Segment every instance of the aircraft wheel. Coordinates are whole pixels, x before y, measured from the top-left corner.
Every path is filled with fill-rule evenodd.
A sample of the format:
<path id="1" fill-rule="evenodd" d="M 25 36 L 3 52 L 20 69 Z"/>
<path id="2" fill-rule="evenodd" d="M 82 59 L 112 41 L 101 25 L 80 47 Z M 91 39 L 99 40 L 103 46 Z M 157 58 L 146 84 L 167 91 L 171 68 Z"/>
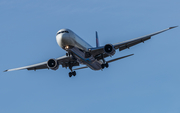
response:
<path id="1" fill-rule="evenodd" d="M 74 76 L 76 76 L 76 71 L 73 71 L 72 74 Z"/>
<path id="2" fill-rule="evenodd" d="M 67 56 L 69 56 L 67 52 L 66 55 Z"/>
<path id="3" fill-rule="evenodd" d="M 72 73 L 70 71 L 69 73 L 69 77 L 72 77 Z"/>
<path id="4" fill-rule="evenodd" d="M 104 64 L 103 65 L 102 63 L 101 68 L 104 69 Z"/>
<path id="5" fill-rule="evenodd" d="M 105 65 L 107 69 L 109 66 L 109 64 L 107 63 Z"/>

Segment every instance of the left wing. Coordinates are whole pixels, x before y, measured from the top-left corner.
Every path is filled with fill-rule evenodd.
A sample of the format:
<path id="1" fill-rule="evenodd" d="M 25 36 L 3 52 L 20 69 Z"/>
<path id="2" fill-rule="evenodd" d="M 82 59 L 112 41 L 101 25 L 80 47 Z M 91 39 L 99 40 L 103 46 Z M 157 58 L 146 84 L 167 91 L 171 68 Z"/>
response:
<path id="1" fill-rule="evenodd" d="M 174 28 L 178 26 L 173 26 L 175 27 L 170 27 L 166 29 L 153 33 L 148 35 L 133 39 L 127 41 L 121 42 L 114 44 L 113 45 L 115 49 L 119 49 L 119 51 L 123 50 L 135 45 L 150 39 L 152 36 L 159 34 L 166 31 Z M 95 56 L 100 54 L 104 54 L 104 58 L 105 57 L 109 56 L 105 54 L 104 53 L 104 49 L 103 51 L 104 47 L 105 46 L 100 46 L 102 47 L 94 48 L 90 48 L 91 51 L 91 55 L 92 54 Z"/>
<path id="2" fill-rule="evenodd" d="M 166 29 L 162 30 L 158 32 L 153 33 L 148 35 L 137 38 L 123 42 L 118 43 L 114 44 L 113 44 L 115 48 L 115 49 L 119 49 L 119 51 L 123 50 L 130 47 L 145 41 L 148 40 L 153 36 L 161 33 L 174 28 L 178 26 L 173 26 L 175 27 L 170 27 Z"/>
<path id="3" fill-rule="evenodd" d="M 5 72 L 9 71 L 22 70 L 24 69 L 31 70 L 46 69 L 48 69 L 47 65 L 47 61 L 45 62 L 44 62 L 32 65 L 28 66 L 21 67 L 19 68 L 10 69 L 3 71 Z M 70 57 L 64 56 L 63 56 L 56 59 L 58 61 L 59 65 L 62 65 L 64 67 L 69 67 L 69 62 L 73 62 L 75 60 Z M 77 62 L 74 62 L 74 64 L 70 64 L 76 66 L 80 64 L 77 64 Z"/>

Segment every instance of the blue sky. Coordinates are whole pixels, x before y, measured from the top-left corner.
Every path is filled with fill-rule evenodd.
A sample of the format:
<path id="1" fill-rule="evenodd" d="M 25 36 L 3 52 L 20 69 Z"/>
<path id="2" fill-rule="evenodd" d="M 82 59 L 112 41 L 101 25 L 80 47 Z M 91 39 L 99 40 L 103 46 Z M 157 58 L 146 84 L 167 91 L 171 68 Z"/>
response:
<path id="1" fill-rule="evenodd" d="M 57 113 L 61 112 L 66 113 L 97 113 L 102 112 L 107 113 L 111 112 L 140 113 L 155 113 L 159 112 L 166 113 L 180 113 L 180 93 L 179 89 L 180 83 L 179 61 L 180 55 L 179 48 L 180 36 L 179 27 L 168 31 L 153 37 L 144 43 L 135 46 L 127 50 L 116 53 L 112 58 L 134 53 L 134 56 L 111 63 L 109 68 L 102 71 L 93 71 L 90 69 L 79 70 L 76 77 L 68 78 L 69 69 L 60 68 L 56 71 L 48 70 L 29 71 L 25 70 L 3 73 L 4 70 L 33 64 L 45 61 L 51 58 L 56 58 L 65 55 L 65 52 L 57 45 L 55 37 L 57 30 L 64 28 L 68 28 L 72 30 L 91 45 L 95 47 L 95 31 L 98 31 L 99 37 L 100 45 L 104 45 L 108 43 L 116 43 L 145 35 L 167 28 L 171 26 L 180 25 L 180 1 L 178 0 L 117 0 L 106 1 L 102 0 L 78 0 L 74 1 L 70 0 L 37 0 L 39 1 L 31 0 L 0 0 L 0 18 L 1 22 L 0 27 L 0 47 L 1 51 L 0 68 L 0 113 L 37 113 L 41 112 L 46 113 Z"/>

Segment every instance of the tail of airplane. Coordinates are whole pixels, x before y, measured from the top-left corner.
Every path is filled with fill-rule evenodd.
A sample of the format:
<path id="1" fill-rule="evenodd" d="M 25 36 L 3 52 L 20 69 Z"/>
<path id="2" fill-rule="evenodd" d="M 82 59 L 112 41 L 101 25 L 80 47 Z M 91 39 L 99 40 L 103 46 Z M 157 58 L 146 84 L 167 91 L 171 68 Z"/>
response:
<path id="1" fill-rule="evenodd" d="M 96 32 L 96 47 L 99 47 L 99 42 L 97 30 Z"/>

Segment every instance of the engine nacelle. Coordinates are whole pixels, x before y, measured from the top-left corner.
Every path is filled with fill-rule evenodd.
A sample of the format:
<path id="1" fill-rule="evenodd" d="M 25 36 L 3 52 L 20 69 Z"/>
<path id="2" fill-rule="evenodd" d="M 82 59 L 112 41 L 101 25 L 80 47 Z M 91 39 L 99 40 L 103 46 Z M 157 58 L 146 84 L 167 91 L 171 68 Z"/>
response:
<path id="1" fill-rule="evenodd" d="M 49 59 L 47 62 L 48 69 L 49 68 L 53 70 L 57 70 L 59 68 L 59 64 L 57 60 L 55 59 Z"/>
<path id="2" fill-rule="evenodd" d="M 110 56 L 113 56 L 115 53 L 116 52 L 114 46 L 111 44 L 106 44 L 104 47 L 104 52 Z"/>

